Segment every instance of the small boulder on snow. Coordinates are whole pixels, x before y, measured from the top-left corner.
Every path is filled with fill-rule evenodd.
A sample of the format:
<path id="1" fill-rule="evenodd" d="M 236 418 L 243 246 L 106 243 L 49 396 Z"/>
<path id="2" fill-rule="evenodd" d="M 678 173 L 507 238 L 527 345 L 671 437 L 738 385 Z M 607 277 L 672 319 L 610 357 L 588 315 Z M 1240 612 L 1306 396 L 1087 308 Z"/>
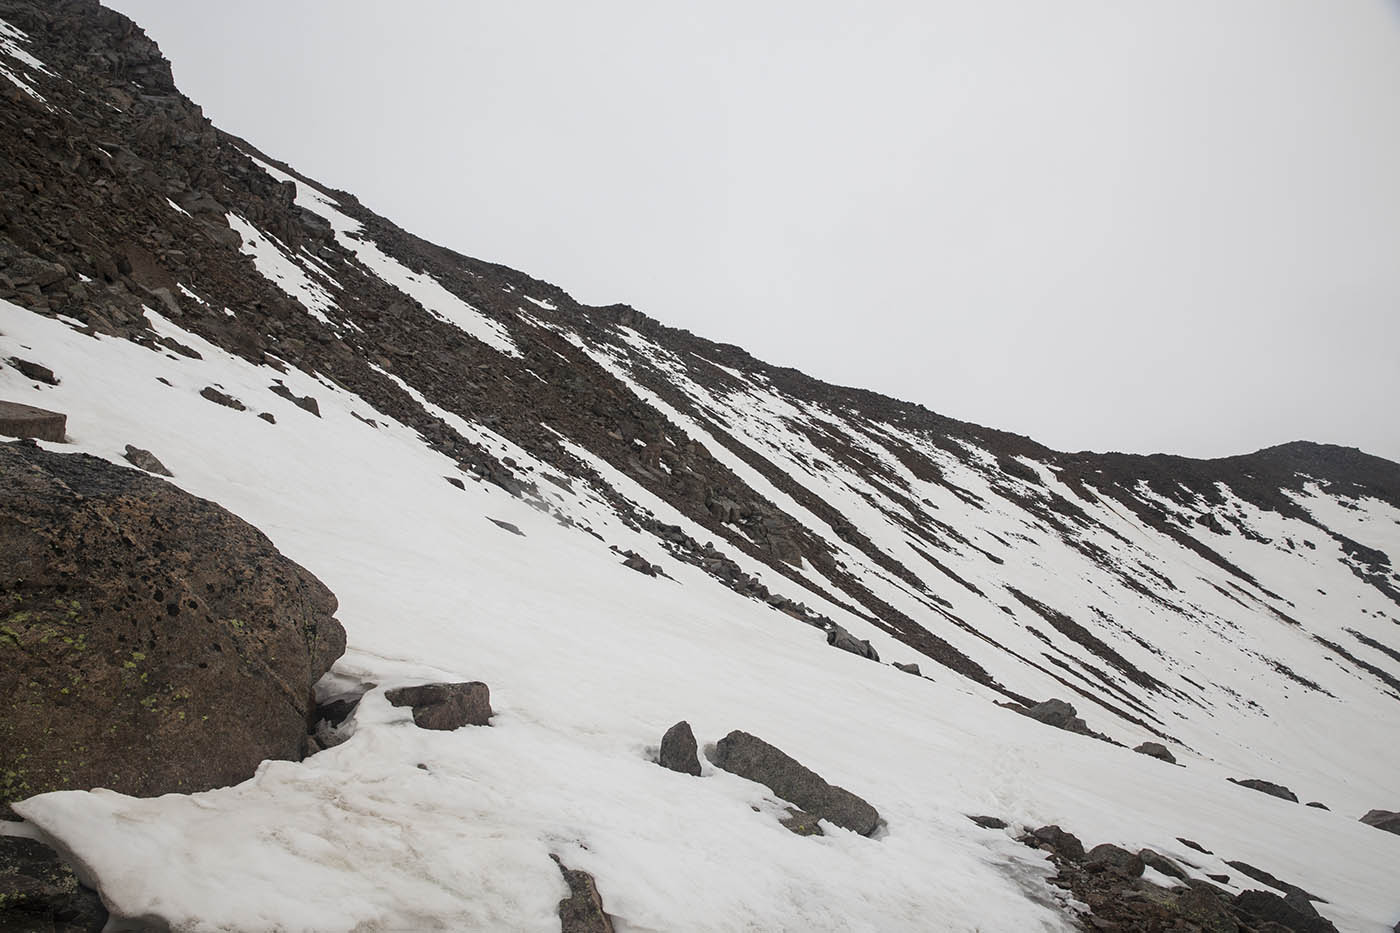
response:
<path id="1" fill-rule="evenodd" d="M 1103 843 L 1088 851 L 1084 859 L 1085 868 L 1091 872 L 1110 872 L 1132 878 L 1140 877 L 1144 871 L 1144 860 L 1137 854 L 1110 843 Z"/>
<path id="2" fill-rule="evenodd" d="M 550 855 L 557 865 L 570 891 L 570 895 L 560 901 L 557 909 L 561 924 L 561 933 L 613 933 L 614 929 L 611 918 L 606 912 L 594 878 L 586 871 L 571 869 L 564 865 L 557 855 Z"/>
<path id="3" fill-rule="evenodd" d="M 1400 812 L 1372 809 L 1359 819 L 1367 825 L 1393 833 L 1400 834 Z"/>
<path id="4" fill-rule="evenodd" d="M 1285 786 L 1259 779 L 1238 780 L 1233 778 L 1227 778 L 1232 783 L 1267 794 L 1285 800 L 1295 803 L 1299 802 L 1297 796 Z"/>
<path id="5" fill-rule="evenodd" d="M 1060 826 L 1052 824 L 1031 831 L 1030 836 L 1041 847 L 1073 861 L 1078 861 L 1083 859 L 1085 855 L 1085 850 L 1081 841 L 1073 834 L 1063 830 Z"/>
<path id="6" fill-rule="evenodd" d="M 415 724 L 422 729 L 449 731 L 468 725 L 487 726 L 492 715 L 488 686 L 482 682 L 436 683 L 396 688 L 386 691 L 385 696 L 392 706 L 411 707 Z"/>
<path id="7" fill-rule="evenodd" d="M 1089 734 L 1089 730 L 1085 721 L 1077 716 L 1077 709 L 1069 702 L 1056 698 L 1051 698 L 1035 705 L 1024 712 L 1026 716 L 1056 728 L 1081 734 Z"/>
<path id="8" fill-rule="evenodd" d="M 715 765 L 734 774 L 765 785 L 778 796 L 814 816 L 863 835 L 869 835 L 879 826 L 879 813 L 868 802 L 847 790 L 830 783 L 779 749 L 750 734 L 736 730 L 718 742 L 712 759 Z"/>
<path id="9" fill-rule="evenodd" d="M 1134 749 L 1134 751 L 1169 763 L 1175 764 L 1176 760 L 1174 756 L 1166 746 L 1160 743 L 1148 741 L 1142 743 Z"/>
<path id="10" fill-rule="evenodd" d="M 11 358 L 7 361 L 27 378 L 38 382 L 53 386 L 58 385 L 60 381 L 49 368 L 33 362 L 19 358 Z"/>
<path id="11" fill-rule="evenodd" d="M 688 722 L 681 720 L 668 729 L 664 735 L 660 746 L 659 763 L 669 770 L 696 776 L 701 775 L 701 768 L 698 758 L 696 739 Z"/>
<path id="12" fill-rule="evenodd" d="M 878 654 L 869 641 L 864 639 L 858 639 L 843 627 L 832 623 L 827 630 L 827 643 L 840 649 L 877 662 L 880 660 Z"/>
<path id="13" fill-rule="evenodd" d="M 158 458 L 148 450 L 142 449 L 127 443 L 123 457 L 131 464 L 147 472 L 167 477 L 174 476 Z"/>
<path id="14" fill-rule="evenodd" d="M 907 663 L 893 662 L 893 666 L 900 671 L 917 676 L 921 676 L 921 671 L 918 663 Z"/>

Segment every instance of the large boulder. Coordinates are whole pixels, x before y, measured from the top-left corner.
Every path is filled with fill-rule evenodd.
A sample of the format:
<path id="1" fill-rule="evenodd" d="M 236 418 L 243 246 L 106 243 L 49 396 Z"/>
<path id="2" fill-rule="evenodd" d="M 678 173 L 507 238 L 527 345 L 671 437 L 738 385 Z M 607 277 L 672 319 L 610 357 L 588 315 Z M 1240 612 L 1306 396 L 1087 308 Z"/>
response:
<path id="1" fill-rule="evenodd" d="M 715 765 L 725 770 L 767 786 L 778 796 L 812 815 L 863 835 L 870 835 L 879 825 L 879 815 L 875 808 L 858 796 L 838 786 L 833 785 L 779 749 L 752 735 L 736 730 L 718 742 L 712 760 Z"/>
<path id="2" fill-rule="evenodd" d="M 105 787 L 137 796 L 202 790 L 243 781 L 266 759 L 298 759 L 304 754 L 313 685 L 344 650 L 345 632 L 333 617 L 337 599 L 314 576 L 284 556 L 256 529 L 222 508 L 152 476 L 86 455 L 47 453 L 31 442 L 0 444 L 0 710 L 0 811 L 15 801 L 45 791 Z"/>
<path id="3" fill-rule="evenodd" d="M 414 721 L 418 727 L 429 730 L 450 731 L 467 725 L 486 726 L 493 714 L 490 702 L 489 688 L 484 682 L 435 683 L 396 688 L 386 691 L 385 696 L 392 706 L 411 707 Z"/>

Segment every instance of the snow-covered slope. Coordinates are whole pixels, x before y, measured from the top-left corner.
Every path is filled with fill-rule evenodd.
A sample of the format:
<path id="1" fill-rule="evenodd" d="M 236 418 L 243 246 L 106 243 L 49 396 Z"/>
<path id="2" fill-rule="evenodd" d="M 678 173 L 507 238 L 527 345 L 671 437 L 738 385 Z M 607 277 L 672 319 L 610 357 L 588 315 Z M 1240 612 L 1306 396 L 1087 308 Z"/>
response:
<path id="1" fill-rule="evenodd" d="M 0 398 L 68 413 L 69 449 L 119 461 L 127 443 L 156 452 L 180 486 L 246 518 L 335 591 L 351 647 L 335 669 L 340 683 L 372 683 L 348 742 L 301 762 L 272 762 L 240 787 L 141 801 L 98 790 L 44 794 L 15 808 L 86 867 L 115 915 L 188 929 L 552 929 L 563 884 L 549 854 L 592 873 L 620 930 L 1071 929 L 1043 855 L 1014 841 L 1020 829 L 1055 822 L 1092 842 L 1152 848 L 1218 875 L 1242 859 L 1325 898 L 1319 909 L 1342 929 L 1385 930 L 1400 917 L 1400 838 L 1356 822 L 1363 811 L 1400 805 L 1400 467 L 1356 452 L 1301 443 L 1219 462 L 1065 453 L 869 393 L 825 385 L 621 308 L 582 308 L 555 286 L 435 247 L 201 121 L 145 38 L 90 2 L 6 7 L 0 56 L 10 88 L 0 174 L 15 192 L 1 237 L 0 357 L 38 361 L 62 379 L 51 387 L 0 364 Z M 788 834 L 765 788 L 708 766 L 701 780 L 663 770 L 651 760 L 663 730 L 686 718 L 704 743 L 743 728 L 874 803 L 887 825 L 871 839 L 833 828 L 821 839 Z M 431 734 L 383 699 L 385 688 L 436 679 L 488 682 L 497 714 L 491 728 Z M 1053 729 L 997 704 L 1069 698 L 1092 729 L 1121 745 Z M 870 641 L 885 661 L 920 662 L 921 678 L 827 646 L 831 625 Z M 1227 782 L 1227 778 L 1273 780 L 1332 810 L 1302 807 Z M 1168 743 L 1181 768 L 1130 751 L 1144 739 Z M 965 817 L 986 812 L 1013 823 L 1006 832 L 981 830 Z M 237 412 L 200 396 L 211 385 L 248 406 Z M 625 551 L 656 565 L 659 577 L 622 566 Z M 286 396 L 315 398 L 319 417 Z"/>

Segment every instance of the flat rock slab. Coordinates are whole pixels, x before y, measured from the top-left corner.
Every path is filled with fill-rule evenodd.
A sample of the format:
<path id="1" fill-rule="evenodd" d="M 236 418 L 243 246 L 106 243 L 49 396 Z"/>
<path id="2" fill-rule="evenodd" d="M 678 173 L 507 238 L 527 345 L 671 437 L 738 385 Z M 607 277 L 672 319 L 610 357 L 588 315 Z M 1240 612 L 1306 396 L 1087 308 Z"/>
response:
<path id="1" fill-rule="evenodd" d="M 30 438 L 55 442 L 62 442 L 66 435 L 66 415 L 61 413 L 15 402 L 0 401 L 0 435 L 18 438 Z"/>
<path id="2" fill-rule="evenodd" d="M 449 731 L 468 725 L 487 726 L 492 714 L 488 686 L 481 682 L 464 682 L 460 683 L 437 683 L 397 688 L 386 691 L 385 696 L 392 705 L 398 707 L 411 707 L 415 724 L 422 729 Z"/>
<path id="3" fill-rule="evenodd" d="M 814 816 L 863 835 L 870 835 L 879 825 L 879 814 L 875 808 L 857 795 L 830 783 L 782 751 L 754 736 L 736 729 L 716 744 L 714 764 L 727 771 L 765 785 L 778 796 Z"/>

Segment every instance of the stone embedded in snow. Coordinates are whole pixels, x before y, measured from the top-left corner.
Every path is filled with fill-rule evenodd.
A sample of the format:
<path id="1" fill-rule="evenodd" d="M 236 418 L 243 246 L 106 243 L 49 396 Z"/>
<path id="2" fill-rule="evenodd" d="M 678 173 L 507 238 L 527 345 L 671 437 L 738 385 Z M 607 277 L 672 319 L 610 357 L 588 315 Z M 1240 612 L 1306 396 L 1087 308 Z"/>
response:
<path id="1" fill-rule="evenodd" d="M 513 523 L 488 517 L 491 522 L 500 528 L 518 536 L 526 537 L 525 533 L 516 525 Z"/>
<path id="2" fill-rule="evenodd" d="M 880 659 L 876 651 L 868 640 L 858 639 L 841 626 L 832 623 L 827 630 L 827 640 L 828 644 L 846 651 L 878 662 Z"/>
<path id="3" fill-rule="evenodd" d="M 879 812 L 862 798 L 841 787 L 833 785 L 782 751 L 755 736 L 736 730 L 717 742 L 713 763 L 722 769 L 765 785 L 778 796 L 815 816 L 862 835 L 870 835 L 879 825 Z"/>
<path id="4" fill-rule="evenodd" d="M 1336 926 L 1318 914 L 1305 899 L 1295 899 L 1291 901 L 1275 893 L 1257 890 L 1245 890 L 1234 897 L 1234 905 L 1237 911 L 1264 929 L 1293 931 L 1293 933 L 1336 933 Z"/>
<path id="5" fill-rule="evenodd" d="M 1331 811 L 1329 807 L 1322 803 L 1317 801 L 1311 801 L 1306 804 L 1307 808 L 1308 807 Z"/>
<path id="6" fill-rule="evenodd" d="M 681 720 L 668 729 L 662 739 L 659 755 L 659 763 L 670 770 L 696 776 L 702 774 L 697 752 L 697 743 L 689 723 Z"/>
<path id="7" fill-rule="evenodd" d="M 317 417 L 321 417 L 318 403 L 315 398 L 309 395 L 299 397 L 279 381 L 268 387 L 276 395 L 294 403 L 298 407 Z"/>
<path id="8" fill-rule="evenodd" d="M 1132 878 L 1142 876 L 1144 869 L 1144 861 L 1139 855 L 1110 843 L 1103 843 L 1088 851 L 1084 858 L 1085 868 L 1092 872 L 1112 872 Z"/>
<path id="9" fill-rule="evenodd" d="M 1226 864 L 1255 880 L 1263 883 L 1283 893 L 1291 902 L 1301 900 L 1306 906 L 1302 911 L 1316 916 L 1315 910 L 1311 906 L 1312 901 L 1328 902 L 1298 886 L 1282 880 L 1270 873 L 1245 862 L 1237 860 L 1224 860 Z"/>
<path id="10" fill-rule="evenodd" d="M 799 836 L 821 836 L 825 835 L 821 828 L 818 818 L 798 808 L 788 807 L 785 815 L 779 819 L 780 825 Z"/>
<path id="11" fill-rule="evenodd" d="M 973 822 L 982 828 L 999 830 L 1008 827 L 1006 821 L 997 817 L 985 815 L 974 816 L 970 815 L 968 818 Z"/>
<path id="12" fill-rule="evenodd" d="M 1076 861 L 1083 859 L 1085 855 L 1085 851 L 1081 841 L 1073 834 L 1063 830 L 1058 825 L 1052 824 L 1032 830 L 1030 835 L 1040 846 L 1064 857 Z"/>
<path id="13" fill-rule="evenodd" d="M 8 362 L 27 378 L 35 381 L 53 386 L 58 385 L 60 380 L 56 377 L 52 370 L 39 364 L 24 359 L 11 357 Z"/>
<path id="14" fill-rule="evenodd" d="M 488 686 L 481 682 L 462 682 L 458 683 L 436 683 L 396 688 L 386 691 L 385 696 L 392 705 L 398 707 L 411 706 L 414 722 L 418 727 L 431 730 L 450 731 L 466 725 L 487 726 L 492 715 Z"/>
<path id="15" fill-rule="evenodd" d="M 1373 809 L 1360 818 L 1360 821 L 1368 825 L 1393 833 L 1400 834 L 1400 812 Z"/>
<path id="16" fill-rule="evenodd" d="M 0 401 L 0 435 L 19 438 L 29 438 L 57 442 L 62 442 L 66 435 L 66 415 L 29 405 L 6 401 Z"/>
<path id="17" fill-rule="evenodd" d="M 1081 734 L 1090 734 L 1087 725 L 1083 719 L 1078 717 L 1075 707 L 1066 701 L 1052 697 L 1024 711 L 1024 715 L 1053 727 Z"/>
<path id="18" fill-rule="evenodd" d="M 1138 852 L 1138 856 L 1146 866 L 1168 876 L 1184 880 L 1189 877 L 1186 871 L 1170 859 L 1151 849 L 1144 848 Z"/>
<path id="19" fill-rule="evenodd" d="M 221 507 L 144 473 L 83 454 L 59 454 L 22 443 L 0 445 L 0 649 L 0 710 L 0 806 L 46 791 L 103 787 L 136 796 L 194 792 L 244 781 L 267 759 L 299 759 L 303 753 L 312 687 L 344 650 L 345 633 L 334 617 L 337 599 L 317 578 L 281 554 L 261 532 Z"/>
<path id="20" fill-rule="evenodd" d="M 1133 751 L 1170 763 L 1175 764 L 1176 760 L 1174 756 L 1166 746 L 1160 743 L 1148 741 L 1142 743 L 1138 746 Z"/>
<path id="21" fill-rule="evenodd" d="M 208 386 L 201 390 L 200 395 L 204 398 L 215 403 L 238 411 L 242 411 L 246 410 L 246 406 L 239 400 L 211 386 Z"/>
<path id="22" fill-rule="evenodd" d="M 893 666 L 899 670 L 917 676 L 921 676 L 921 671 L 918 663 L 907 663 L 893 662 Z"/>
<path id="23" fill-rule="evenodd" d="M 613 933 L 614 929 L 611 918 L 605 910 L 593 876 L 587 872 L 568 868 L 557 855 L 551 855 L 570 890 L 570 895 L 559 902 L 558 909 L 561 925 L 561 933 Z"/>
<path id="24" fill-rule="evenodd" d="M 657 570 L 651 563 L 641 556 L 631 551 L 622 552 L 626 558 L 623 563 L 624 566 L 651 577 L 655 577 L 658 575 Z"/>
<path id="25" fill-rule="evenodd" d="M 123 455 L 126 460 L 135 466 L 147 472 L 167 477 L 174 476 L 158 458 L 148 450 L 143 449 L 127 444 Z"/>
<path id="26" fill-rule="evenodd" d="M 55 931 L 59 933 L 99 933 L 107 923 L 108 913 L 96 892 L 80 883 L 72 870 L 53 849 L 34 839 L 3 834 L 0 838 L 0 931 Z"/>
<path id="27" fill-rule="evenodd" d="M 1227 778 L 1232 783 L 1267 794 L 1285 800 L 1295 803 L 1299 802 L 1297 796 L 1285 786 L 1259 779 L 1238 780 L 1233 778 Z"/>

